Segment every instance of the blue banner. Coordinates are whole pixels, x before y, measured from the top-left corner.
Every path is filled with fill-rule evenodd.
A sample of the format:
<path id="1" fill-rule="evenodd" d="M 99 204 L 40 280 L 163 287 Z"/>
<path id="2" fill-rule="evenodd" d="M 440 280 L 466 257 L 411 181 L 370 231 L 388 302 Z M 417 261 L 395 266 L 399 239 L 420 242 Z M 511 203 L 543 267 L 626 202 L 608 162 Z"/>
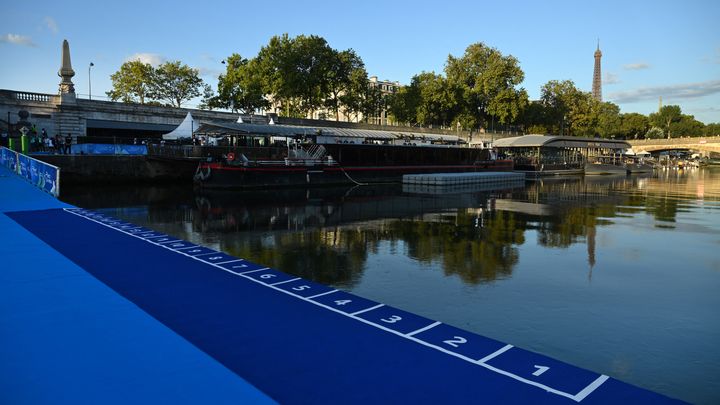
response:
<path id="1" fill-rule="evenodd" d="M 17 153 L 9 149 L 2 147 L 4 148 L 0 148 L 0 163 L 12 171 L 17 173 Z"/>
<path id="2" fill-rule="evenodd" d="M 93 144 L 89 143 L 87 144 L 80 144 L 72 145 L 71 150 L 72 154 L 81 154 L 96 155 L 100 154 L 105 155 L 147 155 L 147 145 L 103 144 Z"/>
<path id="3" fill-rule="evenodd" d="M 27 180 L 37 187 L 57 197 L 59 194 L 59 169 L 56 167 L 43 162 L 5 148 L 0 148 L 0 163 Z"/>

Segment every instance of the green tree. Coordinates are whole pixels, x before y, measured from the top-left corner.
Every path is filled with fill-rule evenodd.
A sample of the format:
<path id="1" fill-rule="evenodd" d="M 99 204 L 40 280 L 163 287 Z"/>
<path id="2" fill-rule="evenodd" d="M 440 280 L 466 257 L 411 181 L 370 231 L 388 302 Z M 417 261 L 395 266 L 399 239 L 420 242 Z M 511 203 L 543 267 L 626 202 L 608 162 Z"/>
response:
<path id="1" fill-rule="evenodd" d="M 249 60 L 242 58 L 239 54 L 234 53 L 225 60 L 226 72 L 220 75 L 218 81 L 218 96 L 212 99 L 211 104 L 216 107 L 229 109 L 234 112 L 238 110 L 250 115 L 258 109 L 264 108 L 270 105 L 264 96 L 264 89 L 260 71 L 257 59 Z"/>
<path id="2" fill-rule="evenodd" d="M 703 132 L 705 136 L 720 136 L 720 123 L 712 123 L 706 125 Z"/>
<path id="3" fill-rule="evenodd" d="M 530 102 L 526 108 L 523 111 L 521 115 L 520 120 L 525 129 L 525 134 L 549 134 L 553 133 L 551 130 L 552 124 L 548 118 L 549 112 L 547 107 L 541 102 Z"/>
<path id="4" fill-rule="evenodd" d="M 681 115 L 680 120 L 676 122 L 670 123 L 670 129 L 673 134 L 678 137 L 698 137 L 703 135 L 705 126 L 702 122 L 698 121 L 691 115 Z"/>
<path id="5" fill-rule="evenodd" d="M 156 69 L 153 82 L 153 94 L 156 99 L 168 102 L 171 106 L 179 108 L 183 103 L 201 95 L 201 90 L 204 84 L 202 80 L 199 76 L 199 70 L 195 69 L 183 64 L 179 61 L 165 62 Z"/>
<path id="6" fill-rule="evenodd" d="M 389 97 L 388 104 L 388 112 L 393 117 L 396 122 L 404 123 L 412 125 L 416 125 L 418 123 L 417 116 L 417 110 L 422 101 L 419 87 L 417 81 L 414 77 L 410 85 L 401 87 L 397 92 Z"/>
<path id="7" fill-rule="evenodd" d="M 664 138 L 664 133 L 662 129 L 663 128 L 655 127 L 651 127 L 645 135 L 646 140 L 647 139 L 660 139 Z"/>
<path id="8" fill-rule="evenodd" d="M 610 102 L 605 102 L 599 105 L 597 133 L 603 138 L 613 138 L 621 134 L 621 122 L 620 109 L 617 105 Z"/>
<path id="9" fill-rule="evenodd" d="M 385 109 L 386 103 L 385 97 L 379 87 L 370 86 L 365 83 L 364 90 L 360 89 L 361 93 L 359 98 L 360 102 L 359 106 L 361 115 L 363 115 L 365 122 L 368 122 L 373 117 L 378 117 L 383 110 Z"/>
<path id="10" fill-rule="evenodd" d="M 336 121 L 339 121 L 339 113 L 342 108 L 342 95 L 352 93 L 356 91 L 354 81 L 360 80 L 367 85 L 367 74 L 362 61 L 352 49 L 340 52 L 334 51 L 330 52 L 331 60 L 328 67 L 327 74 L 326 83 L 328 95 L 324 102 L 324 106 L 334 112 Z"/>
<path id="11" fill-rule="evenodd" d="M 202 98 L 200 104 L 197 108 L 204 110 L 212 110 L 217 107 L 213 104 L 213 100 L 217 97 L 214 92 L 211 86 L 207 84 L 203 84 L 203 93 Z"/>
<path id="12" fill-rule="evenodd" d="M 339 94 L 340 104 L 340 108 L 348 117 L 353 116 L 357 120 L 360 115 L 366 110 L 365 106 L 367 97 L 374 98 L 376 95 L 368 95 L 368 81 L 367 74 L 364 69 L 356 69 L 351 72 L 348 91 L 341 94 Z"/>
<path id="13" fill-rule="evenodd" d="M 659 112 L 654 113 L 650 114 L 649 119 L 652 125 L 663 129 L 669 140 L 672 137 L 671 124 L 680 121 L 682 115 L 680 107 L 676 105 L 668 105 L 661 108 Z"/>
<path id="14" fill-rule="evenodd" d="M 416 110 L 416 119 L 418 123 L 427 126 L 445 126 L 449 124 L 453 118 L 452 114 L 454 109 L 454 101 L 448 86 L 447 80 L 441 76 L 434 73 L 427 73 L 425 72 L 413 77 L 411 86 L 418 88 L 420 98 L 420 102 Z"/>
<path id="15" fill-rule="evenodd" d="M 330 92 L 331 85 L 329 81 L 334 52 L 328 45 L 325 39 L 317 36 L 307 36 L 301 35 L 291 39 L 288 34 L 272 37 L 267 45 L 262 48 L 257 56 L 258 62 L 258 70 L 261 75 L 264 90 L 284 111 L 284 115 L 302 117 L 322 107 Z"/>
<path id="16" fill-rule="evenodd" d="M 577 89 L 572 81 L 568 80 L 562 81 L 551 80 L 541 88 L 541 100 L 547 109 L 548 122 L 552 123 L 553 130 L 563 135 L 584 136 L 593 136 L 598 134 L 598 121 L 601 108 L 601 103 L 594 99 L 589 92 L 583 92 Z M 615 109 L 607 107 L 610 111 Z"/>
<path id="17" fill-rule="evenodd" d="M 449 55 L 445 68 L 445 72 L 449 88 L 453 93 L 457 110 L 457 122 L 465 128 L 475 128 L 479 122 L 489 122 L 491 117 L 495 121 L 504 124 L 514 122 L 527 104 L 527 94 L 523 88 L 518 88 L 524 79 L 524 73 L 519 65 L 519 61 L 513 56 L 505 56 L 496 49 L 489 47 L 482 43 L 476 43 L 467 47 L 463 56 L 458 58 Z"/>
<path id="18" fill-rule="evenodd" d="M 647 116 L 637 113 L 628 113 L 626 114 L 621 114 L 620 118 L 621 118 L 620 132 L 623 137 L 627 139 L 636 139 L 643 138 L 649 129 L 649 121 Z"/>
<path id="19" fill-rule="evenodd" d="M 114 101 L 121 100 L 127 103 L 136 103 L 145 104 L 147 99 L 152 99 L 155 79 L 155 69 L 150 65 L 136 60 L 126 62 L 122 65 L 119 70 L 111 75 L 111 79 L 113 87 L 111 91 L 106 92 L 107 96 Z"/>

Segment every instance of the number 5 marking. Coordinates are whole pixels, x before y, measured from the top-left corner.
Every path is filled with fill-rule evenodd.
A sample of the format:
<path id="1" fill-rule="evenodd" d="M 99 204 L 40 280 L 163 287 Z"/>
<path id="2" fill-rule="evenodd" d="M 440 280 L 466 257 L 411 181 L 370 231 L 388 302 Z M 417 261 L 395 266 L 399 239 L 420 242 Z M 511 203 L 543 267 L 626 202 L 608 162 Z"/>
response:
<path id="1" fill-rule="evenodd" d="M 537 368 L 537 370 L 531 374 L 535 375 L 533 376 L 539 376 L 541 375 L 549 369 L 549 367 L 543 366 L 534 365 L 535 368 Z"/>
<path id="2" fill-rule="evenodd" d="M 459 344 L 463 344 L 467 342 L 467 339 L 464 338 L 459 336 L 454 336 L 454 338 L 452 339 L 446 340 L 442 342 L 453 347 L 457 348 Z"/>

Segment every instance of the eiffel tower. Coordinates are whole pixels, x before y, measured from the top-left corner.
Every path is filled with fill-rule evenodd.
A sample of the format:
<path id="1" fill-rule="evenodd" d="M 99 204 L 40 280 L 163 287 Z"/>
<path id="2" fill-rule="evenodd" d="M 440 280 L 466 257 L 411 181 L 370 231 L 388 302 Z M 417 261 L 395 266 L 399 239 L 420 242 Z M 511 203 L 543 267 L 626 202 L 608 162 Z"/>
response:
<path id="1" fill-rule="evenodd" d="M 601 69 L 601 61 L 602 53 L 599 48 L 599 39 L 597 48 L 594 54 L 595 61 L 594 68 L 593 80 L 592 89 L 592 96 L 598 101 L 602 102 Z"/>

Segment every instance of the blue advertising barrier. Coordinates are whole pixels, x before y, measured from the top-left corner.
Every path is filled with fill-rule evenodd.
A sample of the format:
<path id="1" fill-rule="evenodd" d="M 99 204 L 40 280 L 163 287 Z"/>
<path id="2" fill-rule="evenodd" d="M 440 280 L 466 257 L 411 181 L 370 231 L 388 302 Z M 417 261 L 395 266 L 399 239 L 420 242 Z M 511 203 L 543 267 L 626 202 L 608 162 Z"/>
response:
<path id="1" fill-rule="evenodd" d="M 0 147 L 0 163 L 27 180 L 40 189 L 56 197 L 59 196 L 60 188 L 60 169 L 57 167 L 3 147 Z"/>
<path id="2" fill-rule="evenodd" d="M 80 144 L 72 145 L 71 150 L 72 154 L 103 155 L 147 155 L 147 145 L 141 145 L 111 144 L 96 144 L 88 143 L 86 144 Z"/>

